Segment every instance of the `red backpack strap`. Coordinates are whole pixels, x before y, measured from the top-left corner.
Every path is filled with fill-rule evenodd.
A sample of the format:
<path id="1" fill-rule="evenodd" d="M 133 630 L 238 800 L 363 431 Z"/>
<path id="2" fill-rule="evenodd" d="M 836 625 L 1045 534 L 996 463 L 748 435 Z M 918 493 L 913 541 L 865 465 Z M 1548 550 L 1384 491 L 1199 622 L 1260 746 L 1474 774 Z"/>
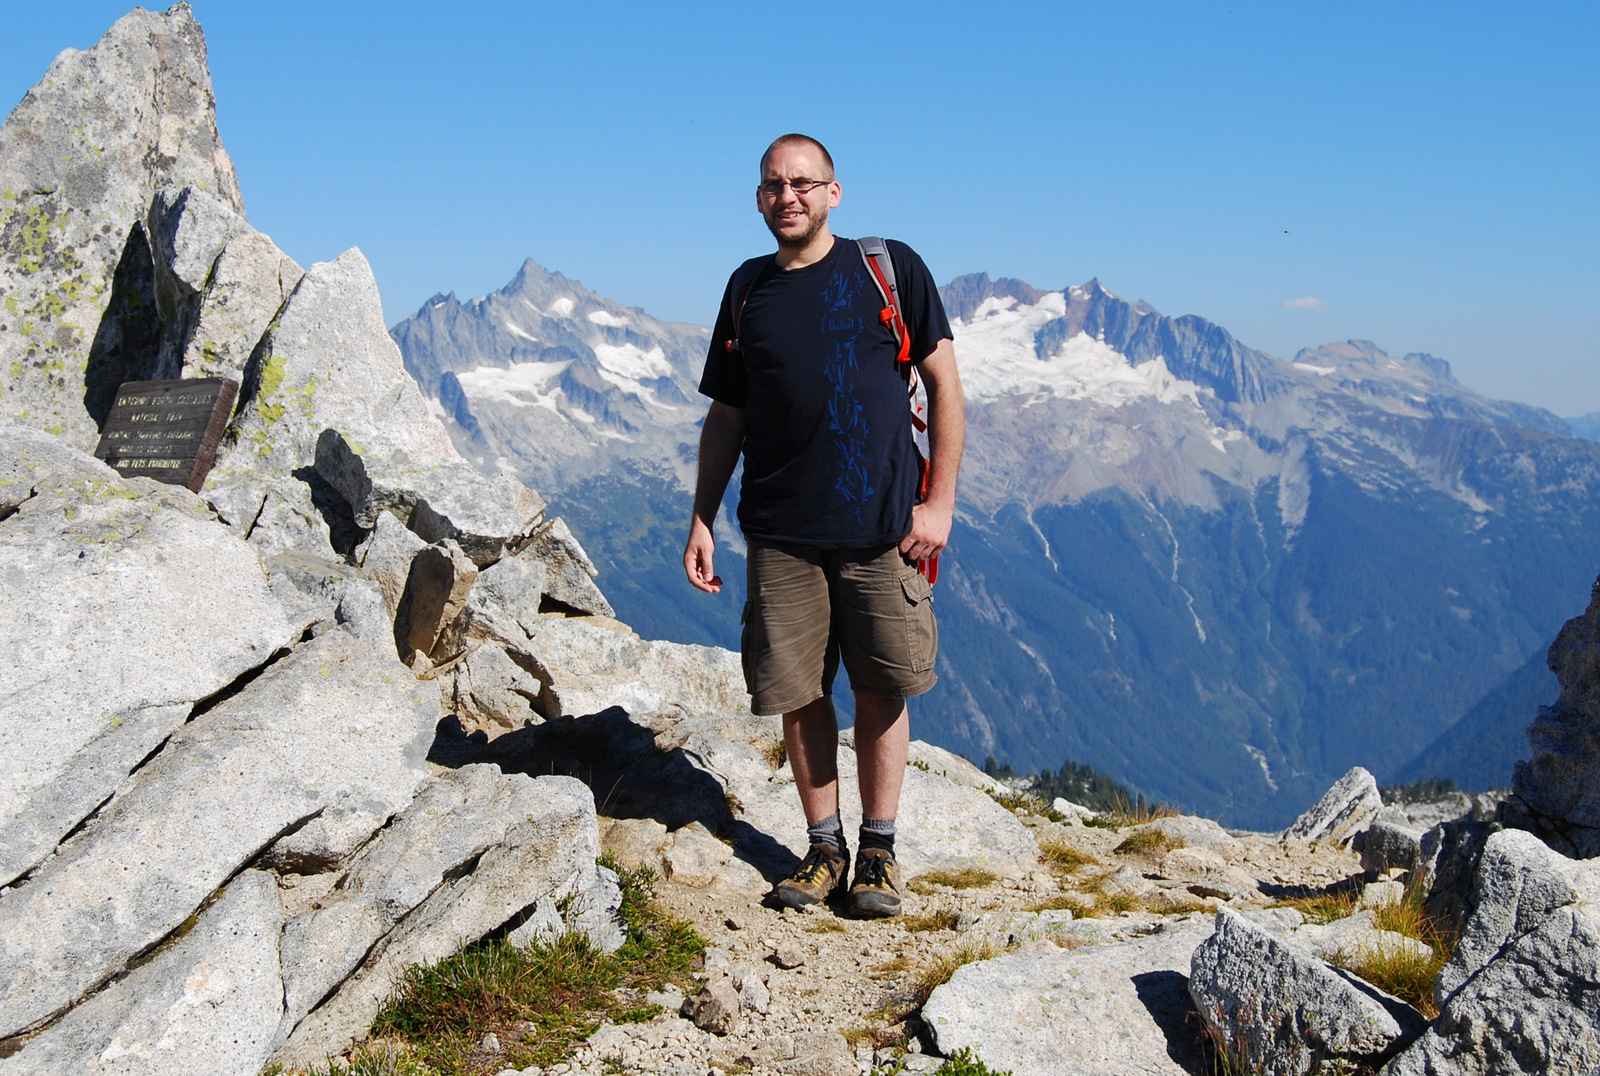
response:
<path id="1" fill-rule="evenodd" d="M 880 311 L 879 320 L 889 326 L 898 341 L 897 361 L 902 364 L 910 363 L 910 336 L 906 327 L 897 286 L 895 271 L 886 243 L 880 237 L 865 237 L 856 241 L 866 265 L 885 303 L 885 307 Z"/>
<path id="2" fill-rule="evenodd" d="M 898 344 L 897 362 L 908 384 L 908 398 L 911 402 L 911 420 L 917 432 L 925 432 L 927 427 L 915 402 L 917 378 L 914 366 L 910 359 L 911 339 L 904 318 L 893 263 L 884 239 L 877 237 L 865 237 L 856 241 L 864 262 L 886 305 L 880 312 L 880 321 L 887 325 L 895 336 Z"/>

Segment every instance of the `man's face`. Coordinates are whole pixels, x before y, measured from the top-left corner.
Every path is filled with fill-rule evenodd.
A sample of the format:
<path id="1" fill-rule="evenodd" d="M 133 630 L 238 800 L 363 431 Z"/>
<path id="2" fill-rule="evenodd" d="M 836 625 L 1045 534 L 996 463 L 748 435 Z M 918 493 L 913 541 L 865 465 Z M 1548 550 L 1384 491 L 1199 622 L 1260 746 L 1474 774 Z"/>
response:
<path id="1" fill-rule="evenodd" d="M 841 187 L 832 177 L 826 164 L 811 146 L 803 144 L 781 146 L 769 155 L 762 165 L 762 183 L 757 192 L 758 208 L 780 247 L 799 248 L 806 246 L 826 226 L 829 210 L 840 203 Z M 803 194 L 797 193 L 789 183 L 798 183 L 804 188 L 806 181 L 826 181 Z"/>

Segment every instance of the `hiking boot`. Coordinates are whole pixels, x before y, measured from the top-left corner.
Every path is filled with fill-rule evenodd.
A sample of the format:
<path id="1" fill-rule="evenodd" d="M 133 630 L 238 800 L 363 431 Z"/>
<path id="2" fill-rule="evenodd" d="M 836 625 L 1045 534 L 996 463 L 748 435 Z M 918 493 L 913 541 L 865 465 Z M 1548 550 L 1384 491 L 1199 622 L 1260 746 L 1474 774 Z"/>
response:
<path id="1" fill-rule="evenodd" d="M 773 897 L 781 905 L 797 909 L 822 902 L 846 885 L 849 867 L 848 851 L 836 849 L 831 844 L 814 843 L 795 873 L 774 888 Z"/>
<path id="2" fill-rule="evenodd" d="M 858 851 L 855 866 L 855 878 L 850 890 L 849 903 L 851 914 L 863 917 L 891 917 L 901 914 L 901 898 L 898 880 L 899 869 L 893 853 L 880 848 L 863 848 Z"/>

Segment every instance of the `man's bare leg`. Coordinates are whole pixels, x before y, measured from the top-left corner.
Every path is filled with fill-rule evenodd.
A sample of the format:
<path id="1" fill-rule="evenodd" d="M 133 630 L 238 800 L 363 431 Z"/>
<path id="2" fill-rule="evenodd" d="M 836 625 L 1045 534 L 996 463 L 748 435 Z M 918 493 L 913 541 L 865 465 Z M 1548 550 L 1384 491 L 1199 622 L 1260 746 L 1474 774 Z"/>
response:
<path id="1" fill-rule="evenodd" d="M 809 851 L 794 873 L 775 887 L 772 896 L 783 906 L 798 908 L 817 903 L 840 891 L 848 883 L 849 861 L 844 835 L 838 818 L 837 721 L 831 698 L 824 696 L 797 710 L 783 714 L 785 744 L 808 825 Z"/>
<path id="2" fill-rule="evenodd" d="M 863 816 L 891 821 L 896 818 L 909 750 L 909 721 L 906 700 L 856 692 L 855 742 Z"/>
<path id="3" fill-rule="evenodd" d="M 783 714 L 783 729 L 787 753 L 808 825 L 818 823 L 839 812 L 837 759 L 838 729 L 835 713 L 830 696 L 822 696 L 798 710 Z"/>

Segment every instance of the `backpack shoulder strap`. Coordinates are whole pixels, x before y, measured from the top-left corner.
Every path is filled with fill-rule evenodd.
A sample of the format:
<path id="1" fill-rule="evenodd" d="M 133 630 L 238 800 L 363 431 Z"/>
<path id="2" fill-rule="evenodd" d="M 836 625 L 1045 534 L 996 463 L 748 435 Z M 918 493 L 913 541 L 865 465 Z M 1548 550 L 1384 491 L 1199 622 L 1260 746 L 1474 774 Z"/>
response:
<path id="1" fill-rule="evenodd" d="M 730 314 L 733 336 L 724 342 L 725 352 L 741 352 L 740 337 L 743 307 L 757 278 L 770 260 L 769 256 L 745 260 L 733 274 L 729 290 L 731 306 Z"/>
<path id="2" fill-rule="evenodd" d="M 856 241 L 864 262 L 886 304 L 879 316 L 881 322 L 887 325 L 897 338 L 898 344 L 897 363 L 906 364 L 910 362 L 910 336 L 906 326 L 893 263 L 884 239 L 875 236 L 861 238 Z"/>

